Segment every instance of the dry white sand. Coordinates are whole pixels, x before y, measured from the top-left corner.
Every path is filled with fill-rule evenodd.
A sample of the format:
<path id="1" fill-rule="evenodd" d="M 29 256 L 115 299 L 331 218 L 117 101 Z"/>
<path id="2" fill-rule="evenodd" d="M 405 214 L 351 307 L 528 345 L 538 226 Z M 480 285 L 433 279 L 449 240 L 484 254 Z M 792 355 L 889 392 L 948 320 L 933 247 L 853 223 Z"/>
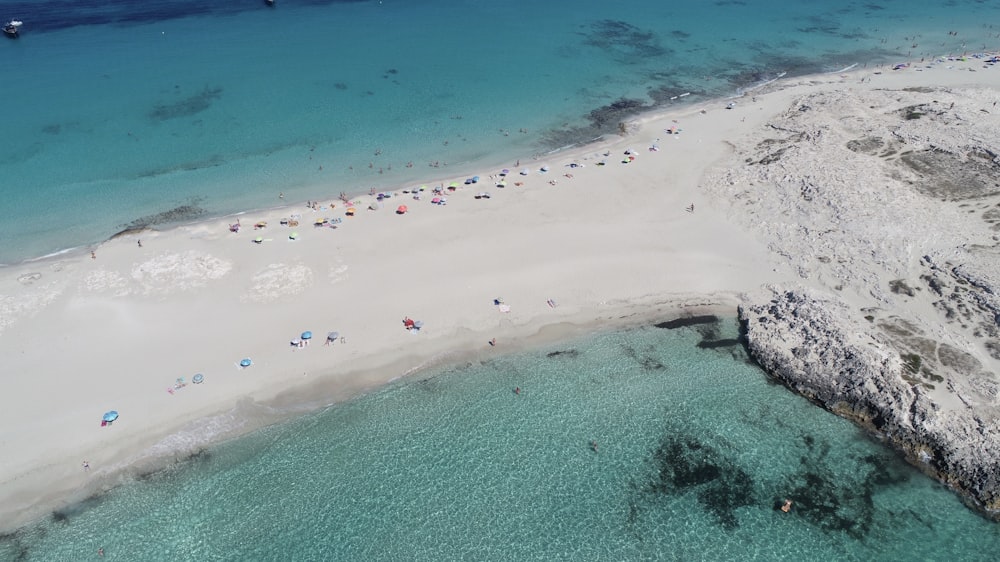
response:
<path id="1" fill-rule="evenodd" d="M 802 95 L 823 91 L 969 83 L 997 87 L 1000 70 L 973 72 L 981 62 L 939 64 L 933 69 L 815 76 L 776 84 L 739 99 L 732 110 L 722 101 L 642 119 L 630 135 L 543 160 L 503 163 L 480 172 L 481 182 L 447 194 L 447 205 L 432 205 L 429 189 L 418 201 L 401 188 L 377 210 L 366 210 L 375 197 L 357 197 L 357 216 L 345 217 L 345 204 L 330 205 L 343 186 L 317 187 L 318 211 L 301 205 L 241 216 L 241 232 L 229 232 L 229 220 L 214 220 L 161 232 L 149 231 L 112 239 L 90 254 L 25 264 L 0 270 L 0 355 L 3 359 L 3 390 L 0 399 L 0 519 L 8 529 L 111 484 L 131 469 L 267 423 L 283 415 L 343 400 L 428 364 L 467 354 L 499 353 L 579 331 L 690 310 L 733 307 L 739 292 L 801 277 L 787 258 L 774 252 L 766 235 L 729 220 L 730 204 L 702 186 L 704 176 L 728 165 L 734 140 L 766 133 L 765 123 Z M 503 167 L 512 169 L 505 188 L 497 188 L 489 178 Z M 315 335 L 309 347 L 295 348 L 289 342 L 308 329 Z M 418 334 L 403 329 L 404 316 L 424 322 Z M 120 411 L 119 421 L 101 428 L 103 412 Z M 338 228 L 312 226 L 317 218 L 341 219 Z M 329 331 L 338 331 L 345 340 L 323 346 Z M 465 179 L 447 176 L 427 183 L 431 187 Z M 298 215 L 298 227 L 281 226 L 280 220 Z M 510 311 L 502 313 L 492 301 L 500 296 Z M 240 370 L 238 361 L 252 357 L 253 366 Z M 628 148 L 634 149 L 635 161 L 622 163 Z M 204 373 L 204 384 L 191 384 L 194 373 Z M 404 215 L 393 213 L 400 203 L 410 208 Z M 263 219 L 269 226 L 257 231 L 252 224 Z M 188 384 L 174 389 L 178 376 Z"/>

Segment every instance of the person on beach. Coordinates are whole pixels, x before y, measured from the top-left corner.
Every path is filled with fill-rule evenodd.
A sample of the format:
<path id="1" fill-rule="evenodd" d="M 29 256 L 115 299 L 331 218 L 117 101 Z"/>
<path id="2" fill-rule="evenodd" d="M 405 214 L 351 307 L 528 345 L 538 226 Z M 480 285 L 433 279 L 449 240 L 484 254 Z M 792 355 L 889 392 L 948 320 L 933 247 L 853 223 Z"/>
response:
<path id="1" fill-rule="evenodd" d="M 95 251 L 91 251 L 91 257 L 92 259 L 96 259 L 96 255 Z"/>
<path id="2" fill-rule="evenodd" d="M 489 342 L 489 345 L 493 347 L 495 347 L 496 343 L 496 338 L 492 338 Z"/>
<path id="3" fill-rule="evenodd" d="M 89 462 L 88 460 L 84 460 L 82 464 L 82 466 L 85 471 L 89 471 L 90 467 Z"/>
<path id="4" fill-rule="evenodd" d="M 141 248 L 143 247 L 141 240 L 142 239 L 138 239 L 137 242 L 138 247 Z"/>

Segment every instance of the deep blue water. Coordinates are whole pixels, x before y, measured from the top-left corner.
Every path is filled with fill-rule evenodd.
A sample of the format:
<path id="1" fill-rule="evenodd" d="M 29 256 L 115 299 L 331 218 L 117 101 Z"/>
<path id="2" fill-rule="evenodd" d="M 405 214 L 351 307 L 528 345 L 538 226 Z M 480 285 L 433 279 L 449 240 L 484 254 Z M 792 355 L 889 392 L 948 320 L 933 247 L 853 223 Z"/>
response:
<path id="1" fill-rule="evenodd" d="M 273 9 L 256 0 L 211 2 L 152 0 L 144 2 L 4 2 L 0 17 L 24 20 L 21 39 L 0 42 L 0 57 L 9 77 L 0 83 L 5 135 L 0 136 L 1 263 L 10 263 L 70 248 L 96 244 L 121 230 L 149 225 L 160 226 L 279 204 L 278 192 L 289 202 L 310 200 L 481 173 L 614 131 L 633 113 L 729 95 L 785 72 L 796 75 L 896 59 L 970 51 L 997 46 L 997 3 L 919 1 L 868 3 L 766 1 L 681 2 L 638 0 L 627 5 L 564 0 L 487 2 L 482 0 L 282 1 Z M 614 111 L 611 104 L 626 99 L 625 111 Z"/>

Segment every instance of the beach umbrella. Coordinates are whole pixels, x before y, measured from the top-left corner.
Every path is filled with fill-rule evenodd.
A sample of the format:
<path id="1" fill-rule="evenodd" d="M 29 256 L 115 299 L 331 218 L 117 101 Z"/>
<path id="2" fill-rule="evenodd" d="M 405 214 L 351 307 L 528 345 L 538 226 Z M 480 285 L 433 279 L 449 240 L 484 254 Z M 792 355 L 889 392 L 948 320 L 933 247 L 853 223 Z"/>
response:
<path id="1" fill-rule="evenodd" d="M 298 237 L 299 236 L 297 232 L 293 232 L 289 235 L 289 239 L 294 240 L 296 240 Z"/>
<path id="2" fill-rule="evenodd" d="M 434 204 L 438 204 L 441 202 L 441 198 L 439 197 L 435 197 L 430 201 Z"/>
<path id="3" fill-rule="evenodd" d="M 261 237 L 257 237 L 252 241 L 257 244 L 261 244 L 263 242 L 263 238 Z"/>
<path id="4" fill-rule="evenodd" d="M 525 168 L 520 171 L 520 175 L 525 176 L 526 176 L 530 173 L 529 172 L 528 168 Z"/>
<path id="5" fill-rule="evenodd" d="M 404 214 L 408 211 L 408 207 L 405 205 L 401 205 L 397 208 L 396 213 L 399 214 Z"/>
<path id="6" fill-rule="evenodd" d="M 240 366 L 243 367 L 248 367 L 252 365 L 252 360 L 249 358 L 245 358 L 240 361 Z"/>
<path id="7" fill-rule="evenodd" d="M 330 341 L 336 341 L 339 337 L 339 332 L 333 331 L 335 332 L 329 332 L 327 336 L 327 340 Z"/>
<path id="8" fill-rule="evenodd" d="M 500 173 L 500 175 L 504 176 L 510 173 L 508 169 L 502 169 Z"/>
<path id="9" fill-rule="evenodd" d="M 312 332 L 310 331 L 306 331 L 301 334 L 301 338 L 304 340 L 308 340 L 312 338 Z"/>
<path id="10" fill-rule="evenodd" d="M 548 165 L 544 165 L 539 169 L 543 172 L 545 172 L 549 171 L 549 167 Z"/>
<path id="11" fill-rule="evenodd" d="M 195 384 L 199 384 L 203 382 L 204 378 L 203 374 L 199 373 L 195 375 L 194 375 L 191 381 Z"/>
<path id="12" fill-rule="evenodd" d="M 471 178 L 473 183 L 478 183 L 480 178 L 479 176 L 474 176 Z"/>
<path id="13" fill-rule="evenodd" d="M 119 415 L 117 411 L 112 410 L 105 413 L 102 418 L 102 421 L 110 423 L 118 419 Z"/>

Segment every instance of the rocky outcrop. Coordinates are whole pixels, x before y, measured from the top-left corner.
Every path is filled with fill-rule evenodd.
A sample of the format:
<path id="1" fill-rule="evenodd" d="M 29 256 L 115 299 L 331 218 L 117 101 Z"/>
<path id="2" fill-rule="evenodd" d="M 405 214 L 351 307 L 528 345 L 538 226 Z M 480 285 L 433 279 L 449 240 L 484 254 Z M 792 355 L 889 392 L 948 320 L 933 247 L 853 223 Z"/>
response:
<path id="1" fill-rule="evenodd" d="M 771 375 L 790 388 L 832 412 L 856 422 L 899 450 L 916 466 L 960 492 L 973 505 L 997 519 L 1000 514 L 1000 426 L 992 409 L 978 409 L 972 406 L 941 408 L 921 385 L 903 379 L 905 366 L 898 353 L 869 326 L 860 323 L 845 303 L 833 297 L 803 288 L 784 288 L 772 287 L 759 294 L 746 296 L 739 310 L 749 353 Z"/>

